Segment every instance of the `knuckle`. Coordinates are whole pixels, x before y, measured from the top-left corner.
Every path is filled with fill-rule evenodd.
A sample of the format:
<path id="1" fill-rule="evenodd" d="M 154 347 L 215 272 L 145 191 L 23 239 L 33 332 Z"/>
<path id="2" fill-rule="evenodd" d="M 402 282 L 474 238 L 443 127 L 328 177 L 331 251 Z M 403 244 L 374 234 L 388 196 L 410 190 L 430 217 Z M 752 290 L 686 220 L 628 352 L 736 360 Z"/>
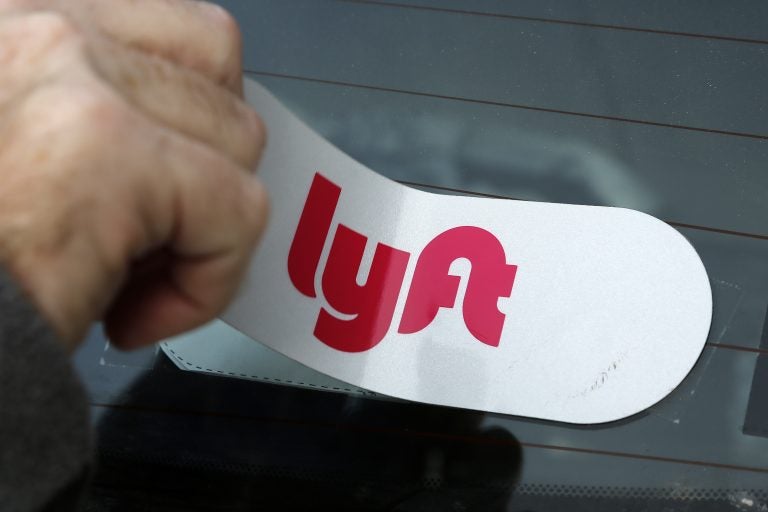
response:
<path id="1" fill-rule="evenodd" d="M 0 0 L 0 11 L 1 13 L 17 11 L 27 9 L 31 7 L 35 2 L 31 2 L 30 0 Z"/>
<path id="2" fill-rule="evenodd" d="M 265 188 L 260 182 L 250 177 L 246 177 L 247 182 L 244 187 L 241 216 L 244 222 L 244 228 L 250 239 L 254 242 L 259 239 L 261 234 L 265 227 L 269 216 L 270 205 L 268 196 Z"/>
<path id="3" fill-rule="evenodd" d="M 210 54 L 213 61 L 213 65 L 219 70 L 220 78 L 224 80 L 230 80 L 239 73 L 241 48 L 242 44 L 242 36 L 240 28 L 237 21 L 231 13 L 222 7 L 214 4 L 207 4 L 207 8 L 213 13 L 210 17 L 217 26 L 214 33 L 216 38 L 215 50 Z"/>
<path id="4" fill-rule="evenodd" d="M 208 8 L 213 12 L 211 18 L 214 19 L 218 26 L 219 32 L 222 36 L 222 40 L 226 49 L 228 49 L 232 52 L 239 50 L 241 42 L 241 33 L 238 22 L 232 14 L 224 8 L 218 5 L 212 4 L 208 4 Z"/>
<path id="5" fill-rule="evenodd" d="M 29 35 L 37 40 L 45 43 L 50 46 L 58 45 L 65 42 L 80 41 L 84 38 L 79 26 L 65 14 L 55 11 L 38 11 L 24 16 L 25 27 Z"/>
<path id="6" fill-rule="evenodd" d="M 266 144 L 267 136 L 267 131 L 265 123 L 257 113 L 251 109 L 247 108 L 247 117 L 249 129 L 249 137 L 247 160 L 250 166 L 254 167 L 259 160 Z"/>
<path id="7" fill-rule="evenodd" d="M 38 11 L 19 14 L 3 18 L 0 30 L 0 44 L 3 51 L 0 60 L 7 67 L 18 63 L 15 69 L 19 71 L 26 69 L 26 74 L 42 72 L 51 68 L 61 68 L 82 56 L 86 40 L 85 35 L 76 23 L 63 14 L 53 11 Z M 13 72 L 13 68 L 6 70 Z"/>
<path id="8" fill-rule="evenodd" d="M 119 99 L 97 85 L 89 86 L 60 85 L 40 94 L 38 107 L 49 121 L 48 126 L 54 127 L 67 137 L 77 148 L 90 147 L 104 147 L 105 143 L 119 140 L 119 132 L 127 124 L 128 112 Z"/>
<path id="9" fill-rule="evenodd" d="M 55 48 L 69 41 L 82 39 L 82 32 L 75 22 L 62 13 L 51 10 L 44 11 L 24 11 L 14 12 L 0 18 L 0 33 L 3 39 L 3 46 L 10 43 L 34 53 Z"/>
<path id="10" fill-rule="evenodd" d="M 98 133 L 105 129 L 117 126 L 122 116 L 122 110 L 118 102 L 105 93 L 95 93 L 89 90 L 81 90 L 68 94 L 69 106 L 68 104 L 69 121 L 78 126 L 89 127 Z"/>

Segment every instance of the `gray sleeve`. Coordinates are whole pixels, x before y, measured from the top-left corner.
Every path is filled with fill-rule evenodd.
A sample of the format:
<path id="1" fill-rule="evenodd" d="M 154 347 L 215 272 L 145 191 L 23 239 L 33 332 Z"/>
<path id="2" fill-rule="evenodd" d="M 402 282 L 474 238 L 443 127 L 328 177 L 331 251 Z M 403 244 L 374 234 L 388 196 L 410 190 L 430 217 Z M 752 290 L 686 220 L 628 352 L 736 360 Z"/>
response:
<path id="1" fill-rule="evenodd" d="M 0 511 L 67 510 L 74 505 L 85 480 L 90 462 L 90 432 L 87 401 L 82 387 L 75 375 L 68 356 L 52 330 L 6 272 L 0 269 Z"/>

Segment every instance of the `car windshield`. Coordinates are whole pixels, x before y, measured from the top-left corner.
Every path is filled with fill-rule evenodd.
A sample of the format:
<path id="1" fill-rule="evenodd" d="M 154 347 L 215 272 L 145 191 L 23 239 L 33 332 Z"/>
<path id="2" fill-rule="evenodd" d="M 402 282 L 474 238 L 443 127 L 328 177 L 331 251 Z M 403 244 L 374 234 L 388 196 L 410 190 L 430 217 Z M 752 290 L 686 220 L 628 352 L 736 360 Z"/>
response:
<path id="1" fill-rule="evenodd" d="M 768 2 L 733 2 L 590 0 L 402 0 L 397 2 L 366 0 L 219 1 L 237 17 L 244 37 L 244 69 L 322 136 L 376 172 L 406 185 L 432 192 L 633 208 L 665 220 L 689 240 L 704 262 L 713 290 L 714 316 L 706 347 L 690 375 L 664 401 L 626 420 L 595 426 L 578 426 L 391 400 L 326 378 L 265 349 L 263 374 L 245 380 L 180 370 L 157 347 L 124 354 L 111 348 L 100 330 L 94 330 L 75 360 L 89 391 L 98 441 L 98 470 L 86 504 L 87 510 L 334 510 L 590 510 L 768 510 L 768 11 Z M 219 321 L 192 335 L 217 341 L 242 335 Z"/>

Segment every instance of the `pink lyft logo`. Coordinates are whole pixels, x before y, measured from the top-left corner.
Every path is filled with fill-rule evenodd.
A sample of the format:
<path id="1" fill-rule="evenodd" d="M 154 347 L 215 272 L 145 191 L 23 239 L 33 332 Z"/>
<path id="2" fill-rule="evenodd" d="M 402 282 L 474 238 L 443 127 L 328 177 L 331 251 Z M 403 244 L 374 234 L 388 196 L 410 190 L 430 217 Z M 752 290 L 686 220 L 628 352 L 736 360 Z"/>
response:
<path id="1" fill-rule="evenodd" d="M 471 267 L 462 308 L 464 322 L 469 332 L 481 342 L 496 348 L 499 344 L 505 316 L 497 309 L 498 298 L 511 296 L 517 265 L 507 265 L 504 249 L 498 239 L 488 231 L 475 226 L 460 226 L 441 233 L 428 243 L 419 256 L 398 329 L 401 334 L 415 333 L 427 327 L 435 318 L 440 307 L 454 308 L 461 277 L 448 274 L 451 263 L 460 258 L 469 259 Z M 340 318 L 321 306 L 314 330 L 315 337 L 332 348 L 347 352 L 361 352 L 371 349 L 383 339 L 389 329 L 411 253 L 378 242 L 365 285 L 358 285 L 356 280 L 368 238 L 339 222 L 332 242 L 321 280 L 322 293 L 328 304 L 339 313 L 353 318 Z M 320 174 L 315 174 L 288 256 L 288 273 L 296 289 L 307 297 L 316 297 L 315 280 L 323 249 L 328 237 L 342 189 Z"/>

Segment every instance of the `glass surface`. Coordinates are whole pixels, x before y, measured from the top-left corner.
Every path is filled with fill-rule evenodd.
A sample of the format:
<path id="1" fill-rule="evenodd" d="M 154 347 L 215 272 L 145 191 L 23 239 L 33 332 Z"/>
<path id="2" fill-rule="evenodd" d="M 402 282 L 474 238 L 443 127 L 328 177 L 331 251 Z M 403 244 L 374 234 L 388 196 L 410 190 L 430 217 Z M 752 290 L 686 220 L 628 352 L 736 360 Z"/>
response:
<path id="1" fill-rule="evenodd" d="M 260 509 L 447 510 L 768 510 L 768 67 L 768 4 L 761 2 L 498 1 L 442 0 L 365 1 L 271 0 L 249 2 L 223 1 L 243 27 L 245 68 L 313 128 L 356 159 L 385 176 L 433 192 L 489 195 L 533 200 L 631 207 L 667 220 L 691 241 L 704 261 L 712 283 L 715 315 L 707 346 L 689 378 L 663 402 L 628 420 L 596 427 L 580 427 L 488 414 L 182 372 L 153 348 L 130 354 L 115 353 L 96 330 L 76 360 L 89 389 L 99 435 L 99 468 L 87 510 L 256 510 Z"/>

